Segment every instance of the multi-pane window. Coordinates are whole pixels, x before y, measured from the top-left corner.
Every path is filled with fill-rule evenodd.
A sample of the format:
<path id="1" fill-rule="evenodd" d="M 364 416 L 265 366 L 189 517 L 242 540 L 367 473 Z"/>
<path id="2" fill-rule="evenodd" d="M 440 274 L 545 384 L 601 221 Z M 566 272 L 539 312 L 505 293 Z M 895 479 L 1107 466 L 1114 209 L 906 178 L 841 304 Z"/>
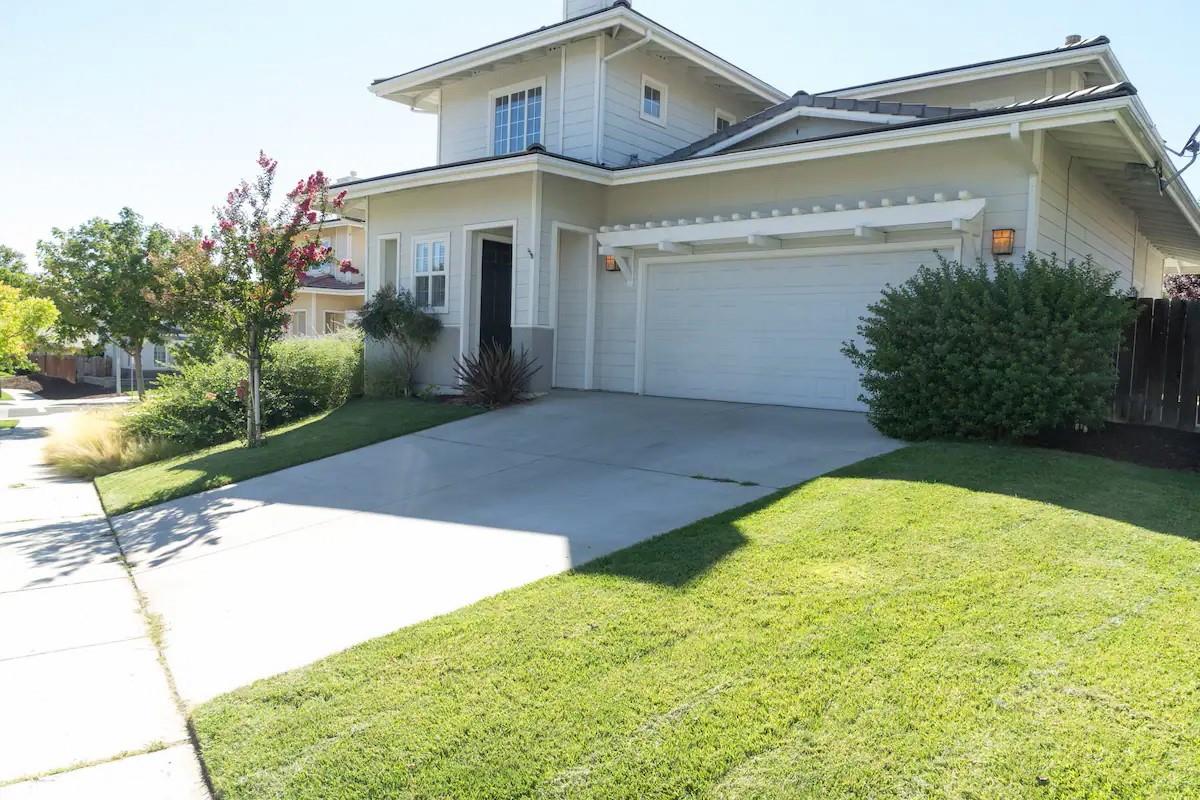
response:
<path id="1" fill-rule="evenodd" d="M 493 114 L 493 154 L 500 155 L 523 151 L 531 145 L 542 141 L 543 104 L 543 88 L 539 86 L 532 86 L 494 97 Z"/>
<path id="2" fill-rule="evenodd" d="M 291 336 L 303 336 L 307 335 L 307 315 L 305 310 L 295 310 L 290 313 L 290 318 L 288 328 L 288 334 Z"/>
<path id="3" fill-rule="evenodd" d="M 715 128 L 716 132 L 723 132 L 737 122 L 736 118 L 732 115 L 718 109 L 715 114 Z"/>
<path id="4" fill-rule="evenodd" d="M 665 124 L 665 120 L 667 97 L 667 86 L 643 75 L 642 84 L 641 118 L 660 124 Z"/>
<path id="5" fill-rule="evenodd" d="M 413 295 L 419 306 L 430 310 L 444 312 L 447 306 L 447 238 L 416 240 L 413 247 Z"/>
<path id="6" fill-rule="evenodd" d="M 345 312 L 329 311 L 324 311 L 324 334 L 334 334 L 346 328 L 346 316 Z"/>

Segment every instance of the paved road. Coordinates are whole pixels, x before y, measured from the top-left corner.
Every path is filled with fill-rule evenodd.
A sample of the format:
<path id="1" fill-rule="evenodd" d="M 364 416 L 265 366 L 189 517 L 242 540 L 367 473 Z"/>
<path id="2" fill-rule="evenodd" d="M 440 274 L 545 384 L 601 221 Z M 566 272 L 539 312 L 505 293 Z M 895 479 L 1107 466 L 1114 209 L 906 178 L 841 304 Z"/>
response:
<path id="1" fill-rule="evenodd" d="M 101 798 L 196 800 L 208 797 L 179 711 L 139 608 L 136 593 L 90 482 L 57 479 L 41 461 L 42 439 L 48 427 L 62 422 L 63 414 L 24 418 L 16 429 L 0 432 L 0 799 Z M 23 777 L 61 770 L 53 776 L 13 783 Z"/>
<path id="2" fill-rule="evenodd" d="M 183 699 L 190 705 L 256 680 L 570 567 L 896 446 L 876 433 L 861 414 L 566 391 L 529 404 L 479 416 L 120 517 L 113 522 L 152 609 L 166 621 L 166 654 Z"/>

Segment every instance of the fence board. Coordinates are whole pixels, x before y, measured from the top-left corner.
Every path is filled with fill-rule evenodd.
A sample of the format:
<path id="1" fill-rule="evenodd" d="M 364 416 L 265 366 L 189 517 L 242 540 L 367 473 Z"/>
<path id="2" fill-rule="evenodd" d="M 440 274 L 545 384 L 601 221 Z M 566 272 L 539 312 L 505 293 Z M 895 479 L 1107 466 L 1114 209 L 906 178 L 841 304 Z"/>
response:
<path id="1" fill-rule="evenodd" d="M 1168 301 L 1166 341 L 1163 364 L 1164 369 L 1161 412 L 1159 422 L 1164 426 L 1177 428 L 1180 418 L 1180 398 L 1179 393 L 1184 344 L 1187 306 L 1184 300 L 1176 300 Z"/>
<path id="2" fill-rule="evenodd" d="M 1200 403 L 1200 303 L 1192 302 L 1185 304 L 1187 308 L 1184 332 L 1184 347 L 1181 366 L 1180 387 L 1180 416 L 1177 427 L 1186 430 L 1194 430 L 1200 423 L 1198 419 L 1198 403 Z"/>
<path id="3" fill-rule="evenodd" d="M 1141 423 L 1146 421 L 1147 396 L 1149 380 L 1149 364 L 1154 305 L 1154 300 L 1150 298 L 1139 298 L 1137 302 L 1139 314 L 1134 327 L 1134 344 L 1132 370 L 1131 376 L 1129 421 Z"/>
<path id="4" fill-rule="evenodd" d="M 1125 327 L 1122 331 L 1117 354 L 1117 368 L 1118 380 L 1114 401 L 1113 412 L 1116 419 L 1121 420 L 1130 419 L 1131 404 L 1132 368 L 1134 353 L 1134 341 L 1136 322 Z M 1136 298 L 1129 301 L 1131 306 L 1137 307 Z"/>

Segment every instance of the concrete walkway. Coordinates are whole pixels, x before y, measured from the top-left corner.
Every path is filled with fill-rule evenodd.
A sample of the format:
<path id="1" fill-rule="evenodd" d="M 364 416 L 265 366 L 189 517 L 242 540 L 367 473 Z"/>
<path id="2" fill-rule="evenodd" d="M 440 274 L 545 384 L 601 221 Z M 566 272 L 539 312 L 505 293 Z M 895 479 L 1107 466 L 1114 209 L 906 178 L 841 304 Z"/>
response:
<path id="1" fill-rule="evenodd" d="M 50 798 L 208 798 L 185 726 L 142 615 L 135 590 L 90 482 L 57 479 L 41 461 L 42 440 L 49 426 L 62 422 L 61 413 L 22 418 L 17 428 L 0 431 L 0 798 L 43 800 Z M 56 773 L 37 779 L 19 780 L 44 773 Z"/>
<path id="2" fill-rule="evenodd" d="M 152 610 L 165 620 L 166 653 L 181 696 L 190 705 L 256 680 L 554 573 L 897 446 L 874 431 L 861 414 L 593 393 L 558 392 L 537 402 L 486 414 L 116 518 L 113 522 Z"/>

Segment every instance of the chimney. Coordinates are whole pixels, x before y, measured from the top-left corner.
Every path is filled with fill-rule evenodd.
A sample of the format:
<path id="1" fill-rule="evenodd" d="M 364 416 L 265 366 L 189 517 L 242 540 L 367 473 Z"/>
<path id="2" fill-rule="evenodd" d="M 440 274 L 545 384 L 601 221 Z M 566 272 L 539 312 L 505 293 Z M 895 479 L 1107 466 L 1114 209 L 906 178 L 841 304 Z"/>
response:
<path id="1" fill-rule="evenodd" d="M 1063 47 L 1072 47 L 1079 44 L 1082 40 L 1082 36 L 1077 34 L 1071 34 L 1066 36 Z"/>
<path id="2" fill-rule="evenodd" d="M 631 7 L 629 0 L 592 0 L 564 0 L 563 4 L 564 10 L 564 20 L 574 19 L 589 14 L 605 10 L 615 5 L 620 5 Z"/>

